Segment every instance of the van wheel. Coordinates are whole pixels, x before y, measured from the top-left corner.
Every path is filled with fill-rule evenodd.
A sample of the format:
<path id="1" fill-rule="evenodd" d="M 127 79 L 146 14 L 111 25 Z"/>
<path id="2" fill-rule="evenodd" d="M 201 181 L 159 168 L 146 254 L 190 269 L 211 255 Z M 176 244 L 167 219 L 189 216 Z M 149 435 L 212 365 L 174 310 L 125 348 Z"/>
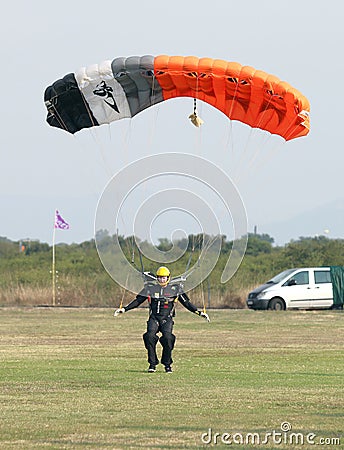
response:
<path id="1" fill-rule="evenodd" d="M 275 298 L 271 300 L 268 307 L 269 310 L 285 310 L 285 305 L 284 301 L 280 298 Z"/>

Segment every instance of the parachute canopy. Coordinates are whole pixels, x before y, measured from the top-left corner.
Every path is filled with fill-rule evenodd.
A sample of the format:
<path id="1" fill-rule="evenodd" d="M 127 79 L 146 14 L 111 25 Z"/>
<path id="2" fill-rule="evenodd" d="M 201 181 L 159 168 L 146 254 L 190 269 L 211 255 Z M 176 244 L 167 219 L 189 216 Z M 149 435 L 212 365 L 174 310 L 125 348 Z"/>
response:
<path id="1" fill-rule="evenodd" d="M 161 55 L 156 57 L 150 55 L 140 56 L 120 57 L 81 69 L 74 74 L 68 74 L 48 87 L 45 92 L 44 99 L 48 111 L 47 122 L 52 126 L 74 133 L 84 128 L 92 127 L 124 118 L 130 118 L 149 107 L 165 100 L 180 97 L 190 97 L 204 101 L 221 111 L 230 119 L 242 122 L 254 128 L 258 128 L 280 136 L 287 140 L 307 135 L 310 127 L 309 111 L 310 107 L 307 98 L 290 85 L 275 76 L 235 62 L 228 62 L 217 59 Z"/>

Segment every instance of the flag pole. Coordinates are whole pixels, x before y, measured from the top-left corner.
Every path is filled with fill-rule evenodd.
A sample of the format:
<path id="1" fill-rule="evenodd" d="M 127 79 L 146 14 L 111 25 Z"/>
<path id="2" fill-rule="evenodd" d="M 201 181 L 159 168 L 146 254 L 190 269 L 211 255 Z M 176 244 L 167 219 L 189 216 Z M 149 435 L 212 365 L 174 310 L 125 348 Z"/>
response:
<path id="1" fill-rule="evenodd" d="M 52 253 L 52 286 L 53 302 L 53 306 L 55 306 L 56 302 L 56 282 L 55 255 L 55 236 L 56 232 L 55 221 L 54 223 L 53 234 Z"/>
<path id="2" fill-rule="evenodd" d="M 52 254 L 52 279 L 53 301 L 53 306 L 55 306 L 56 302 L 56 276 L 57 270 L 56 272 L 55 257 L 55 237 L 56 229 L 68 230 L 70 227 L 68 223 L 61 217 L 58 210 L 55 210 L 54 228 L 53 233 Z"/>

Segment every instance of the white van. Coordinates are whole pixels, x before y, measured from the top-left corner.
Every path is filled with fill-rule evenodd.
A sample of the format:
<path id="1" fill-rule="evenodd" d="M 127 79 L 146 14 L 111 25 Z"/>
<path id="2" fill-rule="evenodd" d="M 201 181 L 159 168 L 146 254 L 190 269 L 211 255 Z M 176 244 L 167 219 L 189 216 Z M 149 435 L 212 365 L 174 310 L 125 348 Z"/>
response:
<path id="1" fill-rule="evenodd" d="M 250 292 L 246 301 L 248 308 L 256 310 L 262 310 L 271 309 L 271 310 L 304 309 L 331 308 L 333 304 L 333 292 L 330 271 L 330 267 L 320 267 L 316 268 L 299 268 L 289 269 L 277 275 L 269 281 Z"/>

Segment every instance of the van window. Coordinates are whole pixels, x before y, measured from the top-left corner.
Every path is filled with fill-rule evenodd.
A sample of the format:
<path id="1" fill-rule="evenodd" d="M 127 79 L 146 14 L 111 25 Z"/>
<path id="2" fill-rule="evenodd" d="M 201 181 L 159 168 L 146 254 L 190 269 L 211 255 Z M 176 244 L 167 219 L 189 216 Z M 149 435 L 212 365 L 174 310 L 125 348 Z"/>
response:
<path id="1" fill-rule="evenodd" d="M 295 271 L 294 267 L 293 269 L 289 269 L 282 272 L 277 275 L 268 281 L 267 282 L 266 284 L 276 284 L 283 280 L 286 277 L 291 273 Z"/>
<path id="2" fill-rule="evenodd" d="M 330 272 L 331 271 L 317 270 L 315 272 L 314 270 L 315 283 L 318 284 L 327 283 L 331 283 L 331 279 Z"/>
<path id="3" fill-rule="evenodd" d="M 307 271 L 301 271 L 303 272 L 299 272 L 294 275 L 288 280 L 284 284 L 284 286 L 289 285 L 290 281 L 293 280 L 294 280 L 296 285 L 300 285 L 309 284 L 309 272 Z"/>

